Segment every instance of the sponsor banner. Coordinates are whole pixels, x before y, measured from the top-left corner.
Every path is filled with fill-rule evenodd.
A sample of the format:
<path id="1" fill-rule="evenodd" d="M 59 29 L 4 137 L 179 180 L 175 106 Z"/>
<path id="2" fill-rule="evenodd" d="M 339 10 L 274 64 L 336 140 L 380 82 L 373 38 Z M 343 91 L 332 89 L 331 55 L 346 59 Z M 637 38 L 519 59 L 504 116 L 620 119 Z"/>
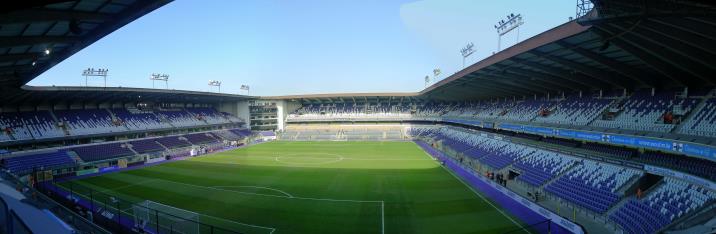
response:
<path id="1" fill-rule="evenodd" d="M 713 161 L 716 161 L 716 148 L 705 146 L 688 143 L 682 143 L 684 144 L 674 146 L 677 147 L 675 148 L 686 154 L 693 155 L 697 155 L 708 158 L 709 159 Z"/>
<path id="2" fill-rule="evenodd" d="M 545 218 L 550 220 L 556 224 L 559 225 L 575 234 L 584 234 L 583 230 L 579 226 L 568 220 L 550 211 L 515 193 L 508 189 L 497 184 L 493 181 L 485 177 L 481 176 L 475 176 L 478 178 L 505 195 L 518 202 L 529 209 L 539 214 Z"/>
<path id="3" fill-rule="evenodd" d="M 97 173 L 98 171 L 98 169 L 96 168 L 92 168 L 94 169 L 89 169 L 76 171 L 76 175 L 79 176 L 90 174 Z"/>
<path id="4" fill-rule="evenodd" d="M 709 160 L 716 161 L 716 147 L 708 146 L 692 143 L 645 137 L 600 133 L 596 132 L 573 130 L 533 126 L 515 124 L 499 123 L 499 128 L 505 130 L 551 136 L 556 136 L 578 140 L 595 141 L 628 146 L 632 147 L 673 152 L 678 153 L 705 158 Z"/>
<path id="5" fill-rule="evenodd" d="M 110 167 L 106 167 L 100 168 L 99 167 L 98 172 L 106 172 L 115 170 L 119 169 L 119 166 L 108 166 Z"/>
<path id="6" fill-rule="evenodd" d="M 443 121 L 454 123 L 462 124 L 466 125 L 482 127 L 482 122 L 477 120 L 473 120 L 455 119 L 446 119 Z"/>
<path id="7" fill-rule="evenodd" d="M 665 168 L 648 165 L 644 165 L 644 170 L 650 173 L 659 175 L 664 176 L 672 177 L 686 181 L 690 183 L 696 184 L 710 189 L 716 191 L 716 184 L 712 181 L 699 177 L 684 173 Z"/>
<path id="8" fill-rule="evenodd" d="M 146 163 L 154 163 L 158 162 L 165 161 L 165 157 L 156 157 L 158 158 L 153 158 L 146 160 Z"/>

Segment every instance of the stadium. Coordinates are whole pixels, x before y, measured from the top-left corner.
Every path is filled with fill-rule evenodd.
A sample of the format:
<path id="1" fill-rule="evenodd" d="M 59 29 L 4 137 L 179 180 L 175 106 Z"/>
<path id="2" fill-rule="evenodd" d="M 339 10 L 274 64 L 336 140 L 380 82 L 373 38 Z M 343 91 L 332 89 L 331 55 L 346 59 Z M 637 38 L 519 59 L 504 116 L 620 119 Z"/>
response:
<path id="1" fill-rule="evenodd" d="M 0 234 L 9 233 L 542 233 L 715 233 L 716 225 L 716 3 L 706 0 L 577 0 L 575 18 L 498 51 L 417 92 L 337 93 L 263 96 L 162 88 L 27 85 L 30 81 L 121 28 L 168 5 L 172 1 L 96 0 L 29 1 L 0 8 Z M 494 28 L 505 33 L 522 25 L 521 15 L 511 15 Z M 107 69 L 86 69 L 83 77 L 107 78 Z M 165 75 L 154 74 L 152 82 L 168 82 Z M 221 82 L 213 80 L 209 84 L 221 88 Z M 467 58 L 471 45 L 462 52 Z"/>

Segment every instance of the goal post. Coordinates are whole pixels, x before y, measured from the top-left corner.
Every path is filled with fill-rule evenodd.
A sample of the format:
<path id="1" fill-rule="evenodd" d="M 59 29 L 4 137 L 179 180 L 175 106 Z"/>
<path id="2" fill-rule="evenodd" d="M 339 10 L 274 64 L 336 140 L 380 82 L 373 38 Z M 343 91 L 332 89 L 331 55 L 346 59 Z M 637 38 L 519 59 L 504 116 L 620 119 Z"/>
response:
<path id="1" fill-rule="evenodd" d="M 133 204 L 132 208 L 135 225 L 138 228 L 144 230 L 153 230 L 157 233 L 172 233 L 195 234 L 200 234 L 200 225 L 199 218 L 200 214 L 190 211 L 171 206 L 148 200 L 144 201 L 139 203 Z"/>

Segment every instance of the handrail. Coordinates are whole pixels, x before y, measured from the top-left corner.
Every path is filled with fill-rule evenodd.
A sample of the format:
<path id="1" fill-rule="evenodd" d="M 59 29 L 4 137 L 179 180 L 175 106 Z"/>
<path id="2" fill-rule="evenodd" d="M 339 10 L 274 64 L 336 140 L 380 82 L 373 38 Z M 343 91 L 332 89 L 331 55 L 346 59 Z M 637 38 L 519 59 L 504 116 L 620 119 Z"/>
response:
<path id="1" fill-rule="evenodd" d="M 4 170 L 0 170 L 0 177 L 4 178 L 8 181 L 20 186 L 28 191 L 25 193 L 30 193 L 36 195 L 32 197 L 28 197 L 28 199 L 33 199 L 42 203 L 46 203 L 49 208 L 46 209 L 55 214 L 64 221 L 71 221 L 67 223 L 78 229 L 88 229 L 90 233 L 112 233 L 97 225 L 52 199 L 21 181 L 17 176 Z M 62 212 L 61 214 L 56 212 Z"/>

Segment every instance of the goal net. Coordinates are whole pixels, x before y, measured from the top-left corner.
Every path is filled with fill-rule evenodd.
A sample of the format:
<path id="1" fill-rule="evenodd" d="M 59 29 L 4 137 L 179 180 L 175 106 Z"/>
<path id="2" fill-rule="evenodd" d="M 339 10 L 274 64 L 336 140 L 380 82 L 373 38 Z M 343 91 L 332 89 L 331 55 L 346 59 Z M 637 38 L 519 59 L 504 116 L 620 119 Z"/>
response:
<path id="1" fill-rule="evenodd" d="M 172 233 L 195 234 L 199 234 L 200 232 L 199 214 L 195 212 L 190 211 L 152 201 L 146 200 L 146 201 L 134 204 L 132 207 L 135 225 L 140 229 L 145 230 L 153 230 L 157 233 Z"/>

